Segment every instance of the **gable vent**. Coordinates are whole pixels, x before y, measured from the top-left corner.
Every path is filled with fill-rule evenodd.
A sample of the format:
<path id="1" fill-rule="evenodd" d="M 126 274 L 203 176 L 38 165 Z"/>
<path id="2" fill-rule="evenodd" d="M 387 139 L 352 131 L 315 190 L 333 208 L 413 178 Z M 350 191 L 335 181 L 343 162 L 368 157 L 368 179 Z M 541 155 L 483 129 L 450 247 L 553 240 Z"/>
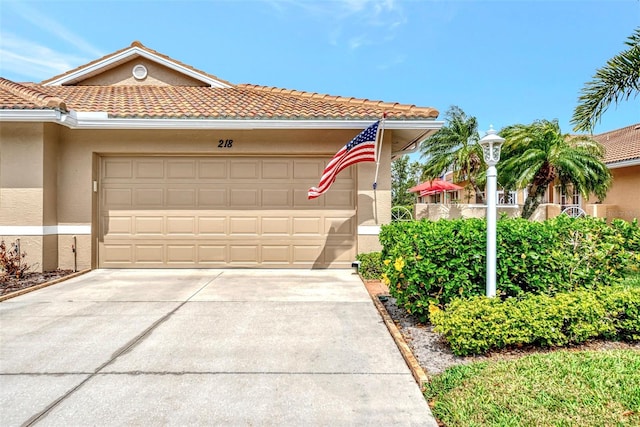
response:
<path id="1" fill-rule="evenodd" d="M 140 64 L 133 66 L 132 74 L 134 78 L 138 80 L 142 80 L 146 78 L 147 76 L 147 69 L 144 65 Z"/>

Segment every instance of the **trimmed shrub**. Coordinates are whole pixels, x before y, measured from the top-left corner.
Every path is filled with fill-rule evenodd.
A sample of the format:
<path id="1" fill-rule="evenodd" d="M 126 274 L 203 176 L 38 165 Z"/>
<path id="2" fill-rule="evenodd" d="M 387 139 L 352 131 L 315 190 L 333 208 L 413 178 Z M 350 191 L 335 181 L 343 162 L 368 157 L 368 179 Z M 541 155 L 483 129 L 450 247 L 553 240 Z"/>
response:
<path id="1" fill-rule="evenodd" d="M 479 296 L 468 299 L 456 299 L 443 310 L 435 306 L 430 307 L 431 320 L 435 327 L 435 331 L 441 333 L 449 343 L 453 352 L 457 355 L 482 354 L 488 351 L 513 346 L 531 345 L 545 347 L 555 347 L 581 343 L 593 338 L 622 339 L 632 341 L 640 340 L 640 289 L 616 287 L 601 287 L 595 290 L 581 290 L 559 293 L 552 297 L 547 295 L 530 295 L 519 300 L 514 298 L 503 300 Z"/>
<path id="2" fill-rule="evenodd" d="M 577 289 L 592 289 L 597 286 L 615 284 L 629 267 L 639 260 L 640 232 L 637 223 L 614 221 L 610 227 L 604 220 L 593 218 L 575 219 L 562 215 L 544 222 L 534 222 L 522 219 L 501 219 L 497 224 L 497 292 L 501 298 L 520 297 L 529 293 L 550 295 Z M 459 219 L 453 220 L 399 222 L 383 226 L 380 235 L 384 268 L 383 278 L 400 305 L 423 321 L 428 320 L 428 307 L 433 304 L 442 307 L 454 298 L 485 294 L 486 246 L 486 222 L 482 219 Z"/>
<path id="3" fill-rule="evenodd" d="M 380 252 L 371 252 L 369 253 L 362 253 L 357 255 L 356 258 L 360 263 L 359 272 L 363 279 L 379 279 L 382 277 L 383 269 L 383 265 Z"/>

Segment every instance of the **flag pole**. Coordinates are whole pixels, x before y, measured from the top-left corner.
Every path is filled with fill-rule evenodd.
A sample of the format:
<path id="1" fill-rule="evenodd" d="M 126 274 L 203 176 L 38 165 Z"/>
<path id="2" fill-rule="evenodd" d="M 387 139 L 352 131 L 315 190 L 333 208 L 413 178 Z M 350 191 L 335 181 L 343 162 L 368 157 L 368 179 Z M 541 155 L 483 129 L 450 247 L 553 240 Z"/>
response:
<path id="1" fill-rule="evenodd" d="M 376 153 L 375 158 L 376 156 L 376 168 L 374 180 L 373 187 L 374 193 L 377 188 L 377 181 L 379 170 L 381 153 L 382 145 L 384 134 L 384 128 L 386 116 L 386 112 L 384 112 L 381 122 L 380 136 L 377 140 Z"/>
<path id="2" fill-rule="evenodd" d="M 381 154 L 382 144 L 383 139 L 384 135 L 384 128 L 386 116 L 386 112 L 383 112 L 383 116 L 381 120 L 381 127 L 378 128 L 379 134 L 379 138 L 377 138 L 376 143 L 375 153 L 376 167 L 375 175 L 373 184 L 374 200 L 374 220 L 377 225 L 379 223 L 378 218 L 378 214 L 377 207 L 378 209 L 377 198 L 377 181 L 379 170 Z"/>

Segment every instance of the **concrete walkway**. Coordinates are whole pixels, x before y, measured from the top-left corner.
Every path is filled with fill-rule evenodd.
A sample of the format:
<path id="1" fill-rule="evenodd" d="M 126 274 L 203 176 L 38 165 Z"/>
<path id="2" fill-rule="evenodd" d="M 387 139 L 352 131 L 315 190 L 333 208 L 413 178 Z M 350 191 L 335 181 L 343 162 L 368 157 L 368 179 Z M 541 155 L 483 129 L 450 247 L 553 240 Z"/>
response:
<path id="1" fill-rule="evenodd" d="M 0 303 L 0 425 L 86 426 L 93 425 L 259 426 L 360 425 L 437 425 L 411 374 L 357 275 L 345 270 L 97 270 L 65 282 Z"/>

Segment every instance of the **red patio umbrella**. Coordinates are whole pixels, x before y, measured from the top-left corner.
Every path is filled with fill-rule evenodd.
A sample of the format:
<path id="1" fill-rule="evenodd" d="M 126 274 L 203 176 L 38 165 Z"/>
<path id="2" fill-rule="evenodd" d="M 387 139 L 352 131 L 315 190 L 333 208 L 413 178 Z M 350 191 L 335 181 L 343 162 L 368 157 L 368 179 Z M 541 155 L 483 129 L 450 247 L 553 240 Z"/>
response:
<path id="1" fill-rule="evenodd" d="M 446 181 L 439 179 L 433 179 L 435 180 L 425 182 L 411 188 L 407 191 L 412 193 L 419 192 L 421 197 L 449 191 L 456 191 L 464 188 L 451 182 Z"/>

